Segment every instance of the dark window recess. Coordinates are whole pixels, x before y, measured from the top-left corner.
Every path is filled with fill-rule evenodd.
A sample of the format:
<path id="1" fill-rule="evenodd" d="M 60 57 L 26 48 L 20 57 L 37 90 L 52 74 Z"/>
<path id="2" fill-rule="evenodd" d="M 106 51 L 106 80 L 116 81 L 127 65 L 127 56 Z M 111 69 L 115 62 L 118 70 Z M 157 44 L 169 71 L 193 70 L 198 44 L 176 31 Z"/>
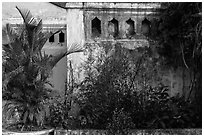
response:
<path id="1" fill-rule="evenodd" d="M 92 21 L 92 37 L 100 37 L 101 33 L 101 22 L 96 16 Z"/>
<path id="2" fill-rule="evenodd" d="M 130 19 L 126 21 L 127 25 L 126 31 L 126 35 L 128 38 L 132 37 L 135 33 L 135 29 L 134 22 L 130 17 Z"/>
<path id="3" fill-rule="evenodd" d="M 151 22 L 145 18 L 142 22 L 142 34 L 147 35 L 150 33 L 150 28 Z"/>
<path id="4" fill-rule="evenodd" d="M 65 34 L 62 32 L 60 32 L 59 35 L 59 42 L 61 43 L 65 42 Z"/>
<path id="5" fill-rule="evenodd" d="M 119 33 L 118 21 L 114 18 L 110 21 L 109 20 L 108 26 L 108 30 L 109 34 L 115 38 L 118 37 Z"/>
<path id="6" fill-rule="evenodd" d="M 49 42 L 54 42 L 54 35 L 53 35 L 49 38 Z"/>

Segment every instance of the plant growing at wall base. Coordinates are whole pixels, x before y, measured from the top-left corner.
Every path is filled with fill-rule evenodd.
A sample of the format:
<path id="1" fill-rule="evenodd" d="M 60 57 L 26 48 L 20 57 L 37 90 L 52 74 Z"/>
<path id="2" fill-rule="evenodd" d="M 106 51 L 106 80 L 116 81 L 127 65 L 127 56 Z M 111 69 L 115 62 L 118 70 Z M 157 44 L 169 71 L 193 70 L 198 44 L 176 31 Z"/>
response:
<path id="1" fill-rule="evenodd" d="M 81 52 L 82 48 L 77 44 L 71 45 L 68 51 L 64 50 L 57 54 L 52 55 L 48 55 L 42 52 L 42 49 L 46 42 L 51 36 L 60 31 L 60 30 L 53 33 L 51 32 L 42 32 L 42 20 L 38 21 L 32 15 L 29 10 L 21 8 L 16 7 L 20 13 L 22 17 L 24 22 L 22 26 L 17 26 L 17 30 L 15 30 L 8 24 L 4 27 L 2 32 L 3 40 L 3 61 L 2 65 L 3 67 L 3 78 L 2 82 L 3 88 L 2 96 L 6 103 L 3 109 L 8 118 L 12 117 L 17 111 L 20 117 L 19 121 L 23 124 L 22 130 L 27 125 L 32 124 L 40 126 L 44 125 L 44 120 L 49 114 L 49 107 L 45 100 L 49 98 L 49 94 L 52 90 L 45 85 L 53 85 L 47 80 L 52 73 L 53 67 L 64 57 L 72 53 L 77 52 Z"/>
<path id="2" fill-rule="evenodd" d="M 126 112 L 122 109 L 119 110 L 116 108 L 113 113 L 112 119 L 110 123 L 109 122 L 107 126 L 108 134 L 114 134 L 125 135 L 129 133 L 130 129 L 133 129 L 135 126 L 135 124 L 134 124 L 130 115 L 131 114 Z"/>
<path id="3" fill-rule="evenodd" d="M 159 34 L 150 36 L 150 38 L 155 40 L 159 43 L 157 49 L 160 56 L 164 58 L 164 64 L 174 68 L 181 67 L 189 72 L 190 78 L 189 89 L 189 93 L 187 99 L 190 100 L 194 99 L 198 104 L 200 110 L 202 107 L 202 78 L 202 2 L 173 2 L 171 3 L 162 3 L 165 7 L 160 14 L 161 21 L 159 23 L 159 27 L 156 29 Z M 195 92 L 195 96 L 192 95 L 193 91 Z M 156 40 L 155 35 L 158 38 Z"/>
<path id="4" fill-rule="evenodd" d="M 154 60 L 150 57 L 149 48 L 144 47 L 136 50 L 131 50 L 124 48 L 118 43 L 114 45 L 104 45 L 108 47 L 113 48 L 105 53 L 105 51 L 101 50 L 102 44 L 96 50 L 100 50 L 100 54 L 95 54 L 94 55 L 96 46 L 94 45 L 93 49 L 93 53 L 91 51 L 88 60 L 85 65 L 85 71 L 86 76 L 84 81 L 80 84 L 81 91 L 80 95 L 81 95 L 78 99 L 81 104 L 82 108 L 81 115 L 85 116 L 87 120 L 87 126 L 95 128 L 102 129 L 106 128 L 107 124 L 110 123 L 113 117 L 114 111 L 116 108 L 119 110 L 123 108 L 124 113 L 130 113 L 131 117 L 135 116 L 142 117 L 134 112 L 133 109 L 138 108 L 145 104 L 137 104 L 141 106 L 139 106 L 135 103 L 143 101 L 142 97 L 138 99 L 139 95 L 135 94 L 141 92 L 146 92 L 147 88 L 146 87 L 152 85 L 154 80 L 155 84 L 160 80 L 157 80 L 157 73 L 156 68 L 157 66 Z M 87 48 L 91 48 L 92 51 L 92 45 Z"/>

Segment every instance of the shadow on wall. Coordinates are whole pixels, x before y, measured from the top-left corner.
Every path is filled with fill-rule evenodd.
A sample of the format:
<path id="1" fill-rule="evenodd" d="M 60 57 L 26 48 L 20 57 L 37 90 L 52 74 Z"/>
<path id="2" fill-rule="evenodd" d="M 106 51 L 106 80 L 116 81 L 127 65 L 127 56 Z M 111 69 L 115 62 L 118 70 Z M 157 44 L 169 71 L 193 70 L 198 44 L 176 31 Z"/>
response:
<path id="1" fill-rule="evenodd" d="M 53 73 L 49 79 L 50 81 L 53 85 L 54 86 L 53 89 L 59 92 L 60 94 L 60 92 L 64 92 L 65 90 L 65 84 L 67 76 L 67 58 L 66 56 L 60 60 L 53 69 Z M 56 48 L 47 48 L 43 50 L 47 53 L 45 54 L 52 54 L 56 52 L 60 52 L 61 50 L 65 50 L 67 49 L 63 47 L 60 47 Z"/>
<path id="2" fill-rule="evenodd" d="M 183 95 L 187 100 L 187 98 L 189 94 L 190 80 L 190 76 L 189 74 L 185 69 L 181 68 L 177 68 L 176 70 L 168 68 L 164 69 L 163 69 L 160 74 L 161 74 L 162 80 L 163 83 L 169 87 L 169 94 L 170 96 L 174 96 L 178 95 L 181 96 Z"/>

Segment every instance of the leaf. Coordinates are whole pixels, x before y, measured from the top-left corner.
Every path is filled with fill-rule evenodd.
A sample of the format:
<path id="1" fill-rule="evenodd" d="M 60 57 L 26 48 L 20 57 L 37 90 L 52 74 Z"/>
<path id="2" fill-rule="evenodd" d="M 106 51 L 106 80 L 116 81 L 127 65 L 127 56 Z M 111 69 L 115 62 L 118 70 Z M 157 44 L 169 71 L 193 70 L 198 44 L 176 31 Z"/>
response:
<path id="1" fill-rule="evenodd" d="M 16 92 L 12 94 L 12 98 L 16 98 L 20 99 L 22 96 L 23 95 L 22 92 Z"/>
<path id="2" fill-rule="evenodd" d="M 38 113 L 37 118 L 38 123 L 37 121 L 38 125 L 39 125 L 43 123 L 44 118 L 45 114 L 44 110 L 42 110 Z"/>
<path id="3" fill-rule="evenodd" d="M 84 50 L 83 45 L 82 43 L 78 44 L 74 44 L 70 45 L 67 51 L 67 54 L 65 55 L 68 55 L 72 53 L 81 52 L 85 51 Z"/>
<path id="4" fill-rule="evenodd" d="M 5 75 L 5 79 L 3 81 L 3 86 L 4 84 L 7 88 L 7 85 L 13 77 L 17 76 L 19 73 L 23 72 L 24 68 L 24 67 L 21 66 L 17 68 L 18 69 L 13 70 Z"/>
<path id="5" fill-rule="evenodd" d="M 38 24 L 36 28 L 35 29 L 35 35 L 39 36 L 40 33 L 42 33 L 42 19 L 41 19 Z"/>
<path id="6" fill-rule="evenodd" d="M 45 114 L 47 118 L 50 114 L 50 110 L 48 106 L 47 105 L 43 108 L 45 108 Z"/>
<path id="7" fill-rule="evenodd" d="M 38 47 L 34 50 L 35 52 L 36 55 L 36 52 L 41 51 L 43 47 L 49 38 L 54 35 L 58 33 L 63 30 L 66 26 L 66 25 L 62 27 L 54 32 L 50 32 L 44 33 L 41 32 L 42 28 L 42 21 L 41 19 L 36 29 L 37 30 L 39 31 L 36 31 L 36 35 L 39 35 L 37 40 L 36 45 L 38 45 Z"/>
<path id="8" fill-rule="evenodd" d="M 34 117 L 33 113 L 30 113 L 29 116 L 30 121 L 33 121 L 33 117 Z"/>
<path id="9" fill-rule="evenodd" d="M 64 50 L 59 53 L 58 52 L 51 56 L 49 57 L 51 58 L 50 63 L 51 68 L 52 68 L 64 57 L 68 55 L 73 53 L 82 52 L 83 50 L 83 45 L 77 44 L 72 44 L 68 50 L 69 51 L 66 51 Z"/>
<path id="10" fill-rule="evenodd" d="M 54 84 L 49 81 L 45 81 L 45 84 L 49 85 L 50 87 L 54 88 Z M 49 89 L 45 89 L 49 91 L 52 89 L 48 88 Z"/>
<path id="11" fill-rule="evenodd" d="M 38 125 L 40 125 L 40 119 L 38 114 L 36 115 L 35 116 L 37 124 Z"/>
<path id="12" fill-rule="evenodd" d="M 5 113 L 7 118 L 9 119 L 14 115 L 15 109 L 15 105 L 11 102 L 9 102 L 5 104 L 3 108 L 3 113 Z"/>
<path id="13" fill-rule="evenodd" d="M 3 39 L 1 40 L 3 40 L 3 44 L 7 44 L 11 43 L 15 41 L 15 38 L 17 38 L 17 34 L 16 33 L 10 25 L 11 24 L 6 24 L 5 28 L 4 26 L 2 30 L 2 35 Z"/>
<path id="14" fill-rule="evenodd" d="M 27 121 L 28 115 L 28 111 L 26 111 L 23 116 L 23 123 L 25 124 Z"/>
<path id="15" fill-rule="evenodd" d="M 36 20 L 32 15 L 28 9 L 20 8 L 16 6 L 17 9 L 20 13 L 26 25 L 37 26 L 37 21 Z"/>
<path id="16" fill-rule="evenodd" d="M 166 128 L 166 126 L 164 122 L 163 121 L 159 121 L 160 125 L 161 123 L 162 128 Z"/>

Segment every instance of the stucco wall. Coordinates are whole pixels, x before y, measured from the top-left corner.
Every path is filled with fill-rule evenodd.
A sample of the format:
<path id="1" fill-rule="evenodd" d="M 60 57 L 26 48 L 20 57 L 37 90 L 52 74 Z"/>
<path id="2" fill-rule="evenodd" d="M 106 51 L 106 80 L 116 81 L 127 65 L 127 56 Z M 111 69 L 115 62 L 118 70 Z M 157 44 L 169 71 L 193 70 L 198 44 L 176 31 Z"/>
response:
<path id="1" fill-rule="evenodd" d="M 84 20 L 83 11 L 79 9 L 67 9 L 67 43 L 67 50 L 74 49 L 72 48 L 76 47 L 76 46 L 80 48 L 80 47 L 84 48 L 83 47 L 85 43 L 84 26 Z M 79 53 L 74 53 L 67 56 L 67 60 L 71 60 L 72 61 L 73 69 L 74 67 L 74 72 L 77 72 L 77 69 L 84 60 L 85 58 L 83 54 L 83 52 Z M 67 77 L 69 77 L 68 74 Z M 68 61 L 67 63 L 69 63 Z"/>
<path id="2" fill-rule="evenodd" d="M 58 35 L 56 35 L 55 40 L 57 42 L 51 43 L 47 42 L 44 49 L 47 54 L 51 54 L 55 52 L 59 52 L 61 50 L 68 50 L 76 44 L 83 46 L 87 42 L 92 42 L 109 41 L 122 43 L 126 48 L 133 49 L 137 47 L 145 46 L 149 46 L 147 40 L 140 35 L 141 31 L 141 22 L 145 17 L 151 20 L 153 17 L 157 17 L 155 8 L 161 8 L 158 3 L 99 3 L 88 3 L 76 2 L 78 3 L 68 2 L 66 5 L 66 10 L 56 6 L 49 3 L 17 3 L 13 2 L 8 3 L 4 2 L 2 5 L 2 17 L 3 23 L 22 23 L 22 19 L 20 19 L 20 15 L 15 8 L 16 5 L 22 7 L 30 9 L 34 16 L 38 17 L 43 19 L 43 24 L 53 24 L 45 29 L 51 32 L 54 27 L 56 30 L 56 24 L 66 24 L 67 28 L 64 30 L 66 39 L 65 43 L 63 44 L 58 43 Z M 52 81 L 56 90 L 60 91 L 64 91 L 65 87 L 65 83 L 67 74 L 67 66 L 68 60 L 72 61 L 75 74 L 76 76 L 79 66 L 86 60 L 86 56 L 82 53 L 75 53 L 62 59 L 57 65 L 54 69 L 53 74 L 50 80 Z M 163 84 L 170 86 L 170 95 L 175 95 L 178 93 L 187 95 L 186 89 L 188 89 L 189 85 L 189 77 L 187 72 L 181 69 L 173 70 L 169 68 L 162 71 L 161 74 L 163 78 Z M 107 22 L 113 18 L 118 19 L 119 23 L 120 34 L 122 39 L 109 39 L 106 37 L 108 32 L 107 29 Z M 130 18 L 135 21 L 135 32 L 138 33 L 136 39 L 131 40 L 122 37 L 125 29 L 125 21 Z M 102 37 L 99 39 L 94 39 L 94 40 L 90 38 L 91 32 L 91 21 L 96 15 L 101 21 L 102 33 Z"/>
<path id="3" fill-rule="evenodd" d="M 146 18 L 150 20 L 155 19 L 153 18 L 158 18 L 157 13 L 157 8 L 161 8 L 161 5 L 157 3 L 99 3 L 70 3 L 68 2 L 66 6 L 67 10 L 67 17 L 68 33 L 69 33 L 67 37 L 68 41 L 68 45 L 75 42 L 79 43 L 84 40 L 87 43 L 100 43 L 104 41 L 108 41 L 114 43 L 119 42 L 125 47 L 129 49 L 134 49 L 138 47 L 145 46 L 149 46 L 147 39 L 141 35 L 141 29 L 142 21 Z M 189 88 L 189 74 L 181 68 L 175 70 L 170 68 L 166 68 L 161 70 L 160 74 L 162 78 L 162 82 L 169 87 L 169 92 L 170 96 L 174 96 L 178 94 L 188 96 L 187 90 L 185 90 Z M 118 19 L 119 25 L 120 35 L 122 36 L 118 39 L 109 39 L 107 36 L 108 31 L 107 30 L 107 22 L 111 20 L 113 18 Z M 132 39 L 123 38 L 123 33 L 125 32 L 125 21 L 129 19 L 130 17 L 135 23 L 135 31 L 138 36 Z M 96 16 L 101 22 L 101 31 L 102 33 L 100 38 L 95 39 L 91 38 L 91 22 Z M 82 53 L 77 53 L 70 58 L 76 66 L 79 66 L 86 58 Z"/>

